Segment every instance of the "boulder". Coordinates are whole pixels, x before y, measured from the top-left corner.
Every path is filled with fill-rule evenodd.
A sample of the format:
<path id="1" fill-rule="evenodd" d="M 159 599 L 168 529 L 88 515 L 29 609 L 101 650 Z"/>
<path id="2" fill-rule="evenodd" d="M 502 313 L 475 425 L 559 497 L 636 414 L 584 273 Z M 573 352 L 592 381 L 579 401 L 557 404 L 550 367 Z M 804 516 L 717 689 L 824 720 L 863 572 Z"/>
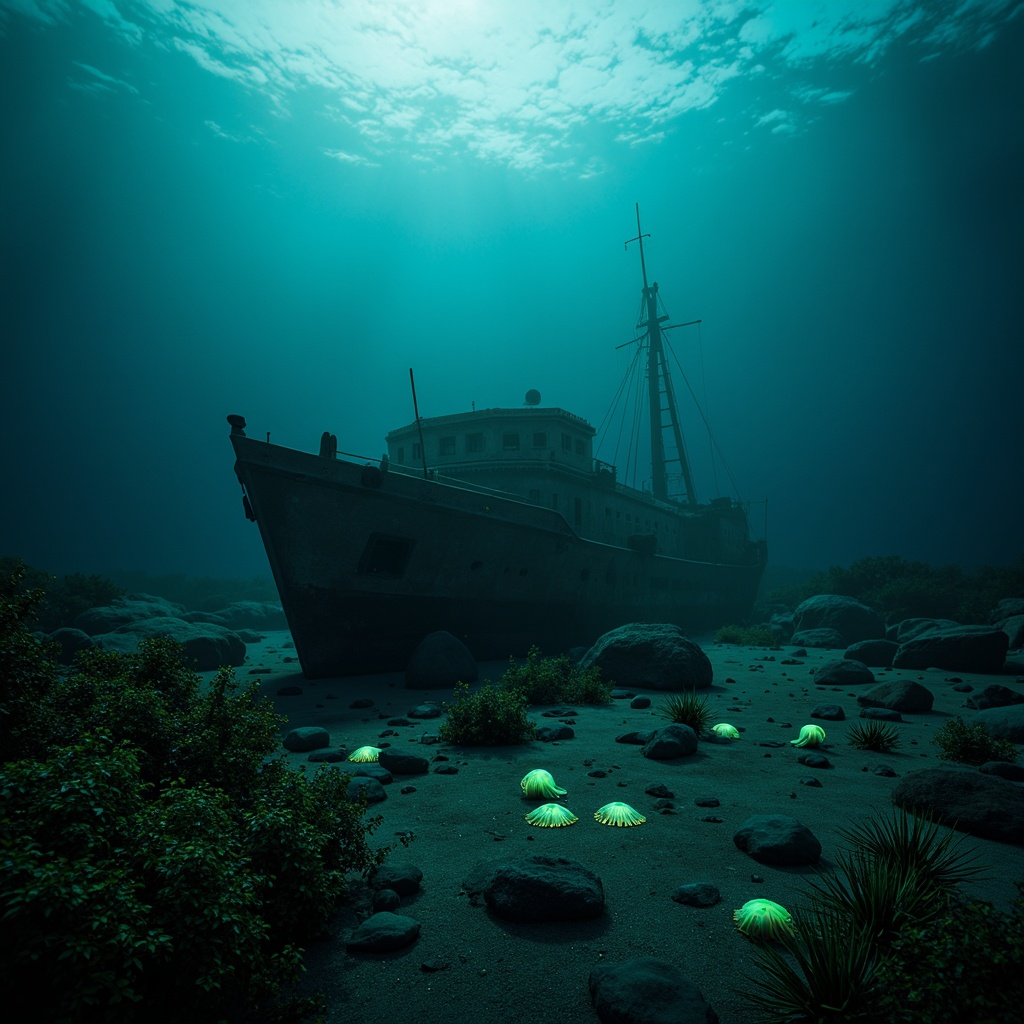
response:
<path id="1" fill-rule="evenodd" d="M 95 645 L 93 638 L 82 630 L 72 627 L 61 627 L 50 634 L 46 639 L 58 645 L 58 659 L 62 664 L 69 665 L 73 662 L 75 656 L 79 651 L 89 649 Z"/>
<path id="2" fill-rule="evenodd" d="M 681 628 L 672 624 L 630 623 L 602 635 L 579 662 L 583 670 L 597 664 L 604 678 L 622 686 L 647 688 L 666 691 L 708 688 L 713 682 L 713 671 L 710 661 L 698 644 L 687 638 Z"/>
<path id="3" fill-rule="evenodd" d="M 686 905 L 703 908 L 715 905 L 721 901 L 722 897 L 719 888 L 709 883 L 694 882 L 681 885 L 670 895 L 673 901 Z"/>
<path id="4" fill-rule="evenodd" d="M 330 737 L 328 731 L 322 727 L 310 726 L 291 729 L 285 736 L 283 742 L 285 749 L 294 752 L 304 752 L 330 747 Z"/>
<path id="5" fill-rule="evenodd" d="M 74 622 L 74 627 L 92 636 L 114 632 L 120 627 L 128 624 L 155 617 L 180 617 L 186 610 L 183 606 L 152 595 L 134 594 L 124 597 L 118 598 L 109 605 L 88 609 L 77 616 Z"/>
<path id="6" fill-rule="evenodd" d="M 896 642 L 884 639 L 864 640 L 849 646 L 844 653 L 845 658 L 856 660 L 870 667 L 886 668 L 891 666 L 893 658 L 900 645 Z"/>
<path id="7" fill-rule="evenodd" d="M 883 708 L 898 712 L 917 713 L 931 711 L 934 701 L 934 695 L 931 690 L 916 682 L 904 680 L 893 680 L 881 683 L 856 698 L 858 704 L 865 708 Z"/>
<path id="8" fill-rule="evenodd" d="M 885 624 L 881 616 L 870 607 L 850 597 L 838 595 L 824 594 L 811 597 L 802 602 L 794 612 L 794 643 L 797 635 L 807 630 L 827 628 L 834 630 L 843 637 L 842 647 L 864 640 L 879 639 L 885 637 Z"/>
<path id="9" fill-rule="evenodd" d="M 1020 614 L 999 621 L 996 626 L 1008 635 L 1010 649 L 1016 650 L 1024 646 L 1024 614 Z"/>
<path id="10" fill-rule="evenodd" d="M 905 619 L 888 627 L 886 631 L 886 639 L 900 644 L 921 634 L 935 629 L 950 628 L 960 626 L 955 620 L 926 618 L 917 617 Z"/>
<path id="11" fill-rule="evenodd" d="M 967 834 L 1007 843 L 1024 844 L 1024 789 L 1012 782 L 997 776 L 968 769 L 934 768 L 910 772 L 899 781 L 892 791 L 891 798 L 894 805 L 915 813 L 923 813 Z"/>
<path id="12" fill-rule="evenodd" d="M 367 776 L 357 776 L 353 775 L 346 788 L 346 797 L 352 801 L 364 799 L 370 804 L 378 803 L 387 799 L 387 794 L 381 782 L 374 778 Z"/>
<path id="13" fill-rule="evenodd" d="M 845 720 L 845 713 L 842 707 L 835 704 L 819 704 L 814 707 L 810 713 L 809 717 L 829 721 L 841 721 Z"/>
<path id="14" fill-rule="evenodd" d="M 382 911 L 372 915 L 350 934 L 346 942 L 347 948 L 367 952 L 386 952 L 402 948 L 412 943 L 419 935 L 421 927 L 420 923 L 414 919 L 387 911 Z"/>
<path id="15" fill-rule="evenodd" d="M 405 671 L 405 684 L 407 688 L 418 689 L 452 688 L 458 682 L 470 683 L 478 679 L 478 667 L 471 653 L 464 643 L 449 632 L 437 631 L 427 635 L 419 644 L 410 659 Z"/>
<path id="16" fill-rule="evenodd" d="M 793 866 L 815 864 L 820 860 L 822 849 L 820 842 L 808 828 L 791 816 L 773 814 L 769 815 L 754 815 L 745 820 L 732 838 L 736 846 L 760 863 L 777 866 Z"/>
<path id="17" fill-rule="evenodd" d="M 1024 703 L 1024 695 L 1000 684 L 993 684 L 984 688 L 980 693 L 971 695 L 965 702 L 964 707 L 979 710 L 1009 706 Z"/>
<path id="18" fill-rule="evenodd" d="M 988 619 L 991 624 L 996 624 L 1011 617 L 1024 616 L 1024 597 L 1008 598 L 1001 599 L 990 613 Z"/>
<path id="19" fill-rule="evenodd" d="M 1010 740 L 1018 744 L 1024 744 L 1024 704 L 1017 704 L 995 707 L 980 711 L 972 718 L 970 722 L 983 724 L 993 736 Z"/>
<path id="20" fill-rule="evenodd" d="M 616 964 L 612 963 L 599 964 L 590 973 L 588 983 L 594 1010 L 602 1024 L 717 1024 L 719 1017 L 693 982 L 674 965 L 654 958 L 644 957 Z"/>
<path id="21" fill-rule="evenodd" d="M 215 614 L 224 620 L 225 625 L 232 630 L 247 629 L 259 631 L 285 630 L 289 628 L 281 603 L 254 601 L 238 601 L 219 609 Z"/>
<path id="22" fill-rule="evenodd" d="M 656 730 L 641 748 L 641 754 L 648 758 L 662 760 L 677 758 L 695 753 L 698 746 L 698 738 L 695 732 L 690 726 L 680 723 L 673 723 Z"/>
<path id="23" fill-rule="evenodd" d="M 814 681 L 816 685 L 845 687 L 871 684 L 875 682 L 875 676 L 867 666 L 856 660 L 844 658 L 827 661 L 816 668 L 814 675 Z"/>
<path id="24" fill-rule="evenodd" d="M 221 626 L 210 623 L 189 623 L 177 617 L 155 616 L 118 626 L 113 632 L 93 635 L 94 642 L 102 648 L 127 653 L 133 653 L 141 640 L 164 635 L 183 645 L 185 662 L 198 671 L 214 670 L 223 666 L 240 666 L 245 662 L 246 646 L 235 633 Z"/>
<path id="25" fill-rule="evenodd" d="M 422 871 L 416 866 L 407 862 L 393 862 L 389 861 L 377 868 L 369 879 L 370 889 L 377 890 L 389 889 L 394 891 L 400 896 L 409 896 L 420 890 L 422 879 Z"/>
<path id="26" fill-rule="evenodd" d="M 398 752 L 390 748 L 384 748 L 378 756 L 378 764 L 394 775 L 405 775 L 426 774 L 429 770 L 429 763 L 427 758 L 415 754 Z"/>
<path id="27" fill-rule="evenodd" d="M 908 669 L 924 669 L 932 667 L 955 671 L 982 673 L 999 673 L 1003 665 L 1009 645 L 1007 633 L 990 626 L 959 626 L 932 629 L 903 642 L 894 656 L 893 667 Z"/>
<path id="28" fill-rule="evenodd" d="M 595 918 L 604 912 L 604 892 L 600 878 L 581 863 L 565 858 L 539 854 L 519 860 L 502 864 L 495 868 L 483 889 L 484 900 L 495 914 L 505 919 L 520 922 L 559 921 Z"/>
<path id="29" fill-rule="evenodd" d="M 837 630 L 829 628 L 817 628 L 804 630 L 793 634 L 789 643 L 806 648 L 823 649 L 839 649 L 846 647 L 846 642 L 843 636 Z"/>

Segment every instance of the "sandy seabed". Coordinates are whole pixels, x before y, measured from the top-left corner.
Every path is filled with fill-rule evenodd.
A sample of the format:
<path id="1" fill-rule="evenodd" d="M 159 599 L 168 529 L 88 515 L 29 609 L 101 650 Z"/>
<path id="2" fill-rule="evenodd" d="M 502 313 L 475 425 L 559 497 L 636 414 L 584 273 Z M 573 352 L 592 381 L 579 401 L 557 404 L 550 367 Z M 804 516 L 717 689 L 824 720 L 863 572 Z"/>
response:
<path id="1" fill-rule="evenodd" d="M 389 859 L 413 863 L 424 873 L 420 892 L 403 900 L 398 912 L 421 922 L 421 936 L 407 948 L 388 954 L 349 953 L 343 940 L 370 911 L 368 892 L 358 893 L 333 921 L 329 936 L 307 949 L 307 983 L 327 995 L 329 1024 L 383 1019 L 398 1024 L 596 1024 L 587 978 L 595 965 L 652 956 L 673 963 L 694 982 L 725 1024 L 751 1024 L 763 1018 L 736 991 L 754 971 L 751 944 L 733 928 L 732 911 L 750 899 L 767 898 L 793 909 L 806 879 L 834 865 L 841 828 L 890 812 L 892 788 L 908 771 L 944 765 L 930 737 L 952 716 L 973 714 L 961 706 L 968 695 L 952 688 L 961 680 L 979 690 L 994 682 L 1015 687 L 1014 677 L 928 671 L 874 670 L 879 681 L 903 678 L 919 681 L 936 695 L 932 712 L 904 716 L 897 750 L 887 754 L 856 750 L 846 739 L 861 710 L 855 698 L 867 688 L 816 687 L 814 667 L 841 656 L 841 651 L 814 651 L 786 666 L 791 651 L 718 645 L 696 636 L 713 664 L 712 722 L 729 722 L 742 731 L 741 739 L 729 744 L 702 743 L 696 754 L 673 761 L 648 760 L 635 745 L 616 743 L 616 735 L 666 725 L 656 710 L 668 694 L 638 688 L 653 700 L 650 709 L 633 710 L 626 699 L 602 706 L 576 708 L 573 740 L 477 749 L 419 743 L 422 733 L 436 733 L 440 719 L 417 721 L 382 739 L 389 718 L 401 717 L 418 704 L 451 700 L 451 689 L 409 690 L 401 673 L 318 680 L 303 679 L 288 632 L 275 632 L 250 649 L 239 680 L 256 679 L 291 727 L 323 726 L 335 747 L 389 744 L 430 759 L 443 754 L 459 773 L 397 776 L 369 812 L 384 817 L 372 844 L 395 842 L 400 833 L 416 835 L 408 850 L 398 846 Z M 478 863 L 541 853 L 577 859 L 602 878 L 607 912 L 593 921 L 515 925 L 471 904 L 461 884 Z M 790 814 L 812 830 L 824 847 L 818 868 L 774 868 L 757 863 L 735 846 L 732 836 L 748 816 L 767 813 Z M 986 877 L 965 887 L 968 894 L 1007 909 L 1024 874 L 1024 853 L 1020 847 L 967 836 L 962 849 L 977 849 Z M 546 768 L 568 793 L 561 801 L 580 818 L 565 828 L 532 828 L 523 818 L 539 802 L 522 798 L 520 779 L 533 768 Z M 824 752 L 834 767 L 819 771 L 797 763 L 802 750 L 788 744 L 812 720 L 828 731 Z M 625 801 L 646 816 L 646 824 L 629 828 L 602 826 L 592 813 L 609 801 Z M 704 910 L 675 903 L 670 894 L 688 882 L 709 882 L 721 891 L 722 902 Z M 674 794 L 672 813 L 662 813 L 644 790 L 660 781 Z M 839 703 L 847 716 L 843 722 L 819 722 L 808 715 L 820 703 Z M 505 663 L 481 664 L 480 682 L 499 679 Z M 546 706 L 529 712 L 537 724 L 558 725 L 558 720 L 540 717 Z M 697 807 L 694 800 L 715 796 L 719 807 Z M 375 701 L 370 709 L 349 708 L 358 697 Z M 298 696 L 277 696 L 282 686 L 302 688 Z M 890 765 L 897 777 L 875 775 L 878 765 Z M 287 754 L 295 766 L 306 763 L 308 754 Z M 820 788 L 800 782 L 817 778 Z"/>

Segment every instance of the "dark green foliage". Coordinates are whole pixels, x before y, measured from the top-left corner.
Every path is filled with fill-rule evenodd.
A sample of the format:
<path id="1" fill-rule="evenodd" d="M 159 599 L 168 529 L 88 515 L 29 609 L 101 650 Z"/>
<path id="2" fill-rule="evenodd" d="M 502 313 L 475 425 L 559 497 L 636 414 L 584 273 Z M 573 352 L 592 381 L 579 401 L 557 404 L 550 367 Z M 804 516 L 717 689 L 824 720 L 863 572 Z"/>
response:
<path id="1" fill-rule="evenodd" d="M 465 745 L 512 745 L 528 742 L 534 737 L 535 725 L 526 718 L 527 700 L 519 690 L 492 686 L 489 682 L 472 692 L 466 683 L 457 683 L 454 690 L 454 699 L 451 704 L 445 703 L 448 718 L 440 725 L 439 732 L 444 742 Z"/>
<path id="2" fill-rule="evenodd" d="M 896 727 L 890 723 L 874 720 L 867 720 L 863 722 L 857 722 L 851 727 L 848 738 L 850 744 L 860 750 L 871 750 L 882 753 L 887 753 L 896 749 L 900 742 L 899 733 Z"/>
<path id="3" fill-rule="evenodd" d="M 36 595 L 25 592 L 16 573 L 0 591 L 0 668 L 3 758 L 0 775 L 0 988 L 12 1002 L 33 1006 L 33 1016 L 48 1021 L 272 1021 L 298 1006 L 280 995 L 301 972 L 301 944 L 322 931 L 345 893 L 348 873 L 371 871 L 387 854 L 366 844 L 381 819 L 364 817 L 365 805 L 345 798 L 347 776 L 328 766 L 309 776 L 270 756 L 280 748 L 280 721 L 253 686 L 241 688 L 226 669 L 208 687 L 182 666 L 181 647 L 168 640 L 145 641 L 136 656 L 91 651 L 64 677 L 24 627 Z"/>
<path id="4" fill-rule="evenodd" d="M 673 722 L 687 725 L 699 735 L 705 728 L 711 717 L 711 707 L 707 697 L 699 696 L 695 690 L 686 690 L 678 694 L 674 694 L 655 709 L 659 716 Z"/>
<path id="5" fill-rule="evenodd" d="M 989 761 L 999 761 L 1014 762 L 1017 755 L 1016 744 L 1010 740 L 993 736 L 982 723 L 967 723 L 958 716 L 944 723 L 932 738 L 932 742 L 941 748 L 940 758 L 970 765 L 979 765 Z"/>
<path id="6" fill-rule="evenodd" d="M 530 647 L 525 664 L 518 665 L 514 659 L 510 659 L 509 666 L 499 681 L 499 686 L 508 691 L 516 691 L 522 694 L 529 705 L 544 705 L 561 703 L 580 704 L 608 703 L 611 699 L 611 685 L 601 679 L 601 672 L 598 666 L 582 669 L 576 666 L 571 659 L 565 656 L 543 658 L 538 647 Z"/>
<path id="7" fill-rule="evenodd" d="M 12 558 L 0 558 L 0 574 L 8 582 L 16 569 L 23 574 L 19 585 L 24 591 L 40 588 L 44 593 L 33 615 L 28 621 L 35 628 L 48 633 L 64 626 L 73 626 L 75 620 L 80 613 L 90 608 L 108 604 L 127 592 L 108 578 L 97 575 L 86 576 L 80 573 L 66 575 L 59 579 L 40 570 L 29 567 Z"/>
<path id="8" fill-rule="evenodd" d="M 900 1002 L 899 991 L 910 988 L 923 1000 L 932 975 L 921 967 L 919 936 L 937 934 L 958 911 L 953 894 L 956 885 L 978 874 L 970 855 L 959 850 L 961 840 L 939 832 L 939 827 L 897 810 L 891 821 L 871 820 L 839 833 L 854 849 L 836 855 L 837 872 L 822 875 L 807 887 L 808 908 L 794 915 L 795 931 L 780 938 L 781 949 L 766 946 L 755 955 L 760 976 L 751 979 L 760 991 L 742 993 L 766 1012 L 768 1021 L 778 1024 L 797 1022 L 898 1022 L 1002 1020 L 998 1017 L 895 1016 L 891 1008 Z M 932 970 L 941 969 L 974 998 L 985 998 L 972 977 L 959 977 L 957 944 L 971 941 L 962 928 L 958 939 L 949 938 L 944 956 L 935 956 Z M 1003 964 L 1019 958 L 1024 945 L 1024 930 L 1018 920 L 1016 946 L 1011 940 L 1008 953 L 996 955 Z"/>
<path id="9" fill-rule="evenodd" d="M 808 597 L 826 593 L 853 597 L 872 607 L 892 623 L 912 617 L 947 618 L 963 623 L 982 623 L 1001 598 L 1020 596 L 1024 591 L 1024 558 L 1011 566 L 966 570 L 954 565 L 934 567 L 922 562 L 908 562 L 897 556 L 862 558 L 847 568 L 835 567 L 817 574 L 802 584 L 781 588 L 768 595 L 768 601 L 782 603 L 793 608 Z"/>
<path id="10" fill-rule="evenodd" d="M 894 810 L 889 818 L 872 817 L 857 825 L 839 831 L 839 836 L 858 852 L 890 866 L 903 876 L 916 878 L 919 882 L 948 893 L 961 883 L 978 877 L 981 869 L 974 864 L 976 853 L 962 849 L 967 838 L 923 817 L 919 817 L 902 809 Z"/>
<path id="11" fill-rule="evenodd" d="M 1018 894 L 1009 912 L 1000 912 L 985 902 L 951 901 L 942 914 L 926 924 L 909 927 L 894 941 L 878 970 L 879 1000 L 876 1008 L 881 1020 L 895 1024 L 1018 1024 L 1024 1004 L 1024 891 L 1024 883 L 1017 882 Z"/>
<path id="12" fill-rule="evenodd" d="M 716 643 L 777 648 L 778 643 L 772 630 L 765 626 L 746 627 L 737 625 L 722 626 L 716 633 L 715 638 Z"/>

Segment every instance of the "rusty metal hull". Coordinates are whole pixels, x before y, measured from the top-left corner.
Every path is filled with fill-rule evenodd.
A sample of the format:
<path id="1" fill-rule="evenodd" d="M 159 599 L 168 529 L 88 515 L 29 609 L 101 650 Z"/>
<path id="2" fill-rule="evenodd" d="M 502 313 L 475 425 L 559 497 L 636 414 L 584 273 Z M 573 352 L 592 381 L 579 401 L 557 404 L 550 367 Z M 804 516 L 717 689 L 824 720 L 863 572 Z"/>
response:
<path id="1" fill-rule="evenodd" d="M 461 638 L 480 661 L 523 655 L 533 644 L 550 654 L 590 643 L 607 630 L 632 621 L 670 621 L 692 631 L 743 619 L 753 605 L 765 564 L 732 565 L 690 561 L 599 543 L 579 536 L 558 512 L 464 487 L 289 449 L 232 433 L 237 473 L 258 525 L 304 674 L 310 678 L 403 670 L 418 643 L 430 632 L 444 629 Z"/>

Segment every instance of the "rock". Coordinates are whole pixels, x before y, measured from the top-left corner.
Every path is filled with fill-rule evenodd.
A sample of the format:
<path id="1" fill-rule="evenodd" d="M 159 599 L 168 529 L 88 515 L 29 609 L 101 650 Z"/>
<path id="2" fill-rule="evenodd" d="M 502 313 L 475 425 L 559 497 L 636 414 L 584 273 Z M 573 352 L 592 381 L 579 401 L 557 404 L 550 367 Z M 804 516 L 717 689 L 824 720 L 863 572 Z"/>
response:
<path id="1" fill-rule="evenodd" d="M 409 896 L 420 890 L 422 879 L 422 871 L 416 866 L 407 862 L 393 862 L 389 861 L 377 868 L 371 876 L 368 883 L 370 888 L 377 891 L 387 889 L 393 890 L 400 896 Z"/>
<path id="2" fill-rule="evenodd" d="M 671 898 L 676 902 L 686 905 L 697 907 L 709 907 L 720 902 L 722 898 L 719 890 L 715 886 L 708 883 L 693 882 L 682 885 L 671 894 Z"/>
<path id="3" fill-rule="evenodd" d="M 624 687 L 642 687 L 668 691 L 708 688 L 713 682 L 713 671 L 710 661 L 699 645 L 687 638 L 680 627 L 665 623 L 631 623 L 604 633 L 579 662 L 582 670 L 597 664 L 604 678 Z"/>
<path id="4" fill-rule="evenodd" d="M 109 605 L 92 608 L 80 613 L 73 623 L 74 627 L 92 636 L 114 632 L 121 626 L 155 617 L 180 617 L 186 610 L 183 606 L 152 595 L 134 594 L 129 596 L 118 598 Z"/>
<path id="5" fill-rule="evenodd" d="M 875 682 L 875 676 L 867 666 L 857 660 L 842 658 L 826 662 L 819 666 L 814 673 L 814 681 L 816 685 L 823 685 L 844 687 L 871 684 Z"/>
<path id="6" fill-rule="evenodd" d="M 386 911 L 393 912 L 399 908 L 401 902 L 399 894 L 391 889 L 382 889 L 374 893 L 372 900 L 372 907 L 375 912 Z"/>
<path id="7" fill-rule="evenodd" d="M 1024 597 L 1006 598 L 1000 600 L 990 614 L 988 622 L 996 624 L 1005 619 L 1018 616 L 1024 616 Z"/>
<path id="8" fill-rule="evenodd" d="M 412 943 L 419 935 L 421 927 L 419 922 L 409 917 L 392 913 L 388 911 L 382 911 L 374 914 L 352 932 L 346 942 L 347 948 L 368 952 L 386 952 L 402 948 Z"/>
<path id="9" fill-rule="evenodd" d="M 828 769 L 832 767 L 832 763 L 825 755 L 814 752 L 810 752 L 798 756 L 797 761 L 807 767 L 822 769 Z"/>
<path id="10" fill-rule="evenodd" d="M 821 856 L 822 848 L 819 841 L 810 830 L 796 819 L 788 815 L 752 815 L 742 824 L 732 838 L 736 846 L 760 863 L 779 866 L 791 866 L 816 864 Z"/>
<path id="11" fill-rule="evenodd" d="M 650 708 L 651 703 L 651 699 L 646 696 L 635 696 L 630 703 L 630 708 L 638 710 Z"/>
<path id="12" fill-rule="evenodd" d="M 810 629 L 802 631 L 793 635 L 791 642 L 801 645 L 805 648 L 824 649 L 837 649 L 846 647 L 846 641 L 839 632 L 833 629 Z"/>
<path id="13" fill-rule="evenodd" d="M 1024 744 L 1024 704 L 1014 704 L 1009 706 L 995 707 L 980 711 L 972 717 L 971 722 L 983 724 L 993 736 L 1010 740 L 1018 744 Z"/>
<path id="14" fill-rule="evenodd" d="M 638 745 L 643 745 L 647 743 L 654 734 L 654 731 L 643 732 L 635 731 L 617 735 L 614 742 L 620 743 Z"/>
<path id="15" fill-rule="evenodd" d="M 408 689 L 420 689 L 452 688 L 458 682 L 470 683 L 478 679 L 478 667 L 470 651 L 462 641 L 447 631 L 437 631 L 427 635 L 419 644 L 410 659 L 405 671 L 405 684 Z"/>
<path id="16" fill-rule="evenodd" d="M 983 764 L 978 767 L 978 771 L 984 774 L 997 776 L 1015 782 L 1024 781 L 1024 766 L 1009 762 L 991 761 Z"/>
<path id="17" fill-rule="evenodd" d="M 904 680 L 893 680 L 878 684 L 856 698 L 859 705 L 866 708 L 884 708 L 899 712 L 918 713 L 931 711 L 934 701 L 934 695 L 932 691 L 917 682 Z"/>
<path id="18" fill-rule="evenodd" d="M 310 726 L 291 729 L 285 736 L 283 742 L 285 749 L 294 752 L 302 752 L 316 750 L 330 746 L 330 737 L 328 731 L 321 727 Z"/>
<path id="19" fill-rule="evenodd" d="M 834 704 L 818 704 L 810 713 L 809 717 L 829 721 L 841 721 L 845 720 L 845 712 L 841 706 Z"/>
<path id="20" fill-rule="evenodd" d="M 1003 778 L 967 769 L 935 768 L 909 772 L 892 790 L 891 798 L 894 805 L 916 813 L 916 809 L 936 818 L 950 827 L 968 834 L 1007 843 L 1024 844 L 1024 789 Z"/>
<path id="21" fill-rule="evenodd" d="M 719 1017 L 705 1000 L 699 989 L 674 965 L 653 958 L 643 957 L 617 964 L 600 964 L 591 971 L 588 982 L 594 1009 L 601 1024 L 717 1024 Z"/>
<path id="22" fill-rule="evenodd" d="M 980 693 L 972 695 L 965 702 L 965 707 L 977 710 L 1011 706 L 1017 704 L 1024 703 L 1024 695 L 1000 684 L 994 684 L 987 687 Z"/>
<path id="23" fill-rule="evenodd" d="M 377 779 L 366 776 L 352 776 L 346 789 L 346 795 L 349 800 L 357 800 L 364 799 L 370 804 L 381 802 L 387 799 L 387 794 L 382 785 Z"/>
<path id="24" fill-rule="evenodd" d="M 396 775 L 405 775 L 426 774 L 429 770 L 429 763 L 427 758 L 416 754 L 396 752 L 390 748 L 381 749 L 377 762 L 388 771 Z"/>
<path id="25" fill-rule="evenodd" d="M 829 629 L 835 630 L 844 640 L 837 646 L 844 647 L 860 641 L 879 639 L 885 637 L 885 624 L 881 616 L 870 607 L 852 598 L 838 595 L 822 594 L 806 599 L 794 610 L 794 643 L 806 643 L 796 637 L 806 630 Z"/>
<path id="26" fill-rule="evenodd" d="M 866 707 L 861 710 L 859 717 L 865 719 L 892 722 L 902 722 L 903 720 L 901 713 L 895 710 L 883 707 Z"/>
<path id="27" fill-rule="evenodd" d="M 1010 649 L 1017 649 L 1024 646 L 1024 614 L 1019 614 L 999 621 L 996 626 L 1008 635 Z"/>
<path id="28" fill-rule="evenodd" d="M 574 731 L 571 727 L 564 725 L 554 727 L 538 727 L 535 731 L 535 739 L 542 742 L 550 742 L 571 739 L 575 737 Z"/>
<path id="29" fill-rule="evenodd" d="M 1004 663 L 1009 646 L 1008 634 L 989 626 L 957 626 L 949 628 L 932 629 L 902 643 L 893 660 L 893 667 L 908 669 L 942 668 L 948 670 L 981 673 L 998 673 Z"/>
<path id="30" fill-rule="evenodd" d="M 817 777 L 811 776 L 805 776 L 798 780 L 799 784 L 809 787 L 822 787 L 822 783 Z"/>
<path id="31" fill-rule="evenodd" d="M 483 889 L 484 900 L 496 915 L 509 920 L 523 922 L 578 920 L 600 916 L 604 910 L 604 893 L 600 878 L 581 863 L 565 858 L 540 854 L 500 865 L 494 870 Z"/>
<path id="32" fill-rule="evenodd" d="M 72 627 L 61 627 L 49 634 L 47 638 L 50 642 L 56 643 L 59 647 L 58 658 L 61 664 L 70 665 L 79 651 L 92 648 L 95 644 L 93 638 L 83 630 Z"/>
<path id="33" fill-rule="evenodd" d="M 906 619 L 888 627 L 886 631 L 886 638 L 899 644 L 914 638 L 919 635 L 934 629 L 953 628 L 959 627 L 960 624 L 952 620 L 944 619 L 922 618 L 918 617 Z"/>
<path id="34" fill-rule="evenodd" d="M 849 646 L 844 653 L 844 657 L 856 660 L 870 667 L 891 667 L 894 656 L 900 645 L 896 642 L 884 639 L 864 640 Z"/>
<path id="35" fill-rule="evenodd" d="M 337 750 L 329 750 L 319 749 L 309 754 L 307 758 L 307 762 L 318 763 L 336 763 L 346 761 L 349 752 L 343 749 Z"/>
<path id="36" fill-rule="evenodd" d="M 288 624 L 280 602 L 238 601 L 218 610 L 216 614 L 228 628 L 234 630 L 243 629 L 261 631 L 288 630 Z"/>
<path id="37" fill-rule="evenodd" d="M 208 623 L 188 623 L 178 617 L 153 616 L 119 626 L 114 631 L 93 635 L 94 642 L 102 648 L 132 654 L 142 639 L 163 636 L 169 637 L 184 646 L 184 661 L 197 671 L 206 671 L 229 665 L 237 668 L 245 662 L 246 646 L 237 635 L 221 626 Z"/>
<path id="38" fill-rule="evenodd" d="M 641 754 L 647 758 L 665 760 L 689 755 L 696 752 L 698 745 L 697 735 L 690 726 L 680 723 L 672 723 L 655 731 L 641 749 Z"/>
<path id="39" fill-rule="evenodd" d="M 443 707 L 439 704 L 432 702 L 428 702 L 411 709 L 408 713 L 408 717 L 416 719 L 432 719 L 441 716 L 444 711 Z"/>
<path id="40" fill-rule="evenodd" d="M 392 772 L 378 762 L 349 762 L 345 770 L 354 776 L 360 776 L 374 779 L 382 785 L 387 785 L 393 782 L 394 777 Z"/>

